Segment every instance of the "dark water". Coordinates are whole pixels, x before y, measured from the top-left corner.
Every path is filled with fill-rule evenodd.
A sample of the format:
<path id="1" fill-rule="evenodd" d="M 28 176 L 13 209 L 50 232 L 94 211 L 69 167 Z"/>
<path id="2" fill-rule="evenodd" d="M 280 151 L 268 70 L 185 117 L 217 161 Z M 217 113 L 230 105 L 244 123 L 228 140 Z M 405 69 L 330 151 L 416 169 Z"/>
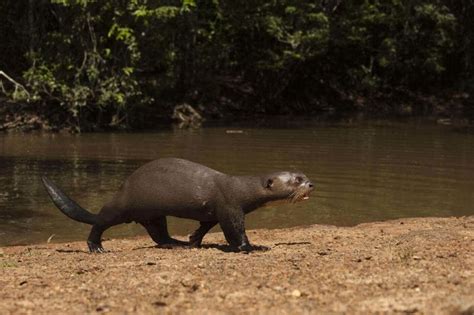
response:
<path id="1" fill-rule="evenodd" d="M 45 242 L 54 233 L 54 241 L 81 240 L 87 237 L 89 226 L 69 220 L 53 206 L 41 185 L 40 176 L 46 174 L 85 208 L 96 211 L 112 196 L 124 178 L 144 162 L 161 157 L 183 157 L 230 174 L 259 174 L 277 170 L 301 170 L 318 185 L 309 201 L 291 205 L 284 204 L 267 207 L 248 215 L 247 228 L 274 228 L 313 224 L 353 225 L 362 222 L 406 217 L 474 215 L 474 135 L 457 133 L 450 128 L 418 123 L 361 123 L 353 125 L 331 125 L 307 122 L 299 122 L 278 128 L 239 128 L 243 133 L 228 133 L 229 128 L 206 128 L 195 131 L 163 131 L 147 133 L 132 133 L 68 135 L 50 134 L 0 134 L 0 245 Z M 132 223 L 113 228 L 106 232 L 105 237 L 129 236 L 145 232 L 140 226 Z M 170 229 L 173 234 L 187 235 L 198 225 L 194 221 L 170 219 Z"/>

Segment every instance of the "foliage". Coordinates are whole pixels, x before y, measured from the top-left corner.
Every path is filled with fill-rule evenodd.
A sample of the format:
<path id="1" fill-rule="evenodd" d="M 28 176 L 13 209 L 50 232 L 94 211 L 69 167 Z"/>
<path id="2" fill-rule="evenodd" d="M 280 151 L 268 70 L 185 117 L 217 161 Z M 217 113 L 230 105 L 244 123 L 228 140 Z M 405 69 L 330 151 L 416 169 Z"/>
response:
<path id="1" fill-rule="evenodd" d="M 173 105 L 185 101 L 198 106 L 209 114 L 233 112 L 260 113 L 315 112 L 326 108 L 329 101 L 336 110 L 348 110 L 344 101 L 351 95 L 368 97 L 401 89 L 413 93 L 434 93 L 442 88 L 472 92 L 474 85 L 474 59 L 473 22 L 474 6 L 471 1 L 425 0 L 410 1 L 402 0 L 314 1 L 280 0 L 231 1 L 227 0 L 118 0 L 56 0 L 20 1 L 6 0 L 0 3 L 0 16 L 4 24 L 0 31 L 3 40 L 0 44 L 0 70 L 15 78 L 28 92 L 8 89 L 9 82 L 2 81 L 2 91 L 13 101 L 28 101 L 41 114 L 61 113 L 58 119 L 78 130 L 142 125 L 155 116 L 169 116 Z"/>

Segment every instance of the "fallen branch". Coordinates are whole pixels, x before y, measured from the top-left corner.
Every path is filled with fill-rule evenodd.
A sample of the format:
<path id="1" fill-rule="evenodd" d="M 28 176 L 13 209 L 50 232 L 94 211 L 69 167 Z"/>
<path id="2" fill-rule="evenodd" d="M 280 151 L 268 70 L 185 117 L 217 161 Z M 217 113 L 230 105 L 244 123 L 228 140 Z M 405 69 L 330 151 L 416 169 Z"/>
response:
<path id="1" fill-rule="evenodd" d="M 3 71 L 0 70 L 0 75 L 7 79 L 9 81 L 14 85 L 15 89 L 13 93 L 14 94 L 16 94 L 19 88 L 24 92 L 27 94 L 27 100 L 31 99 L 30 98 L 30 94 L 24 86 L 16 81 L 8 75 Z M 2 90 L 6 95 L 6 92 L 3 86 L 3 84 L 1 84 Z M 1 80 L 0 82 L 1 83 Z"/>

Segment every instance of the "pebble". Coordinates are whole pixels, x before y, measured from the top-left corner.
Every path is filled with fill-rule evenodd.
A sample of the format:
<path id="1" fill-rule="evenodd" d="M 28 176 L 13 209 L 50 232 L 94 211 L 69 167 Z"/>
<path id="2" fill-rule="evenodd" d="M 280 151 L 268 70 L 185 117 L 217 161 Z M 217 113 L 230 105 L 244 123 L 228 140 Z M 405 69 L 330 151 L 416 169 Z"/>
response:
<path id="1" fill-rule="evenodd" d="M 299 290 L 296 289 L 292 291 L 291 294 L 293 297 L 301 297 L 302 294 L 301 293 Z"/>

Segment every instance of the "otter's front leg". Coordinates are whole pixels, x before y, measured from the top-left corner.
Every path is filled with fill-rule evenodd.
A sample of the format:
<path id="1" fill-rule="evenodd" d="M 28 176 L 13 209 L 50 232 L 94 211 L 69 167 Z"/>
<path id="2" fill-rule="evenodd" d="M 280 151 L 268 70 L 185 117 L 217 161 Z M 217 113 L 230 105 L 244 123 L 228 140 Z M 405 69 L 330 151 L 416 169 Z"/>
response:
<path id="1" fill-rule="evenodd" d="M 217 215 L 219 223 L 224 233 L 226 239 L 231 246 L 240 251 L 251 251 L 252 247 L 249 242 L 245 232 L 245 215 L 242 209 L 238 207 L 224 207 L 217 210 Z"/>

